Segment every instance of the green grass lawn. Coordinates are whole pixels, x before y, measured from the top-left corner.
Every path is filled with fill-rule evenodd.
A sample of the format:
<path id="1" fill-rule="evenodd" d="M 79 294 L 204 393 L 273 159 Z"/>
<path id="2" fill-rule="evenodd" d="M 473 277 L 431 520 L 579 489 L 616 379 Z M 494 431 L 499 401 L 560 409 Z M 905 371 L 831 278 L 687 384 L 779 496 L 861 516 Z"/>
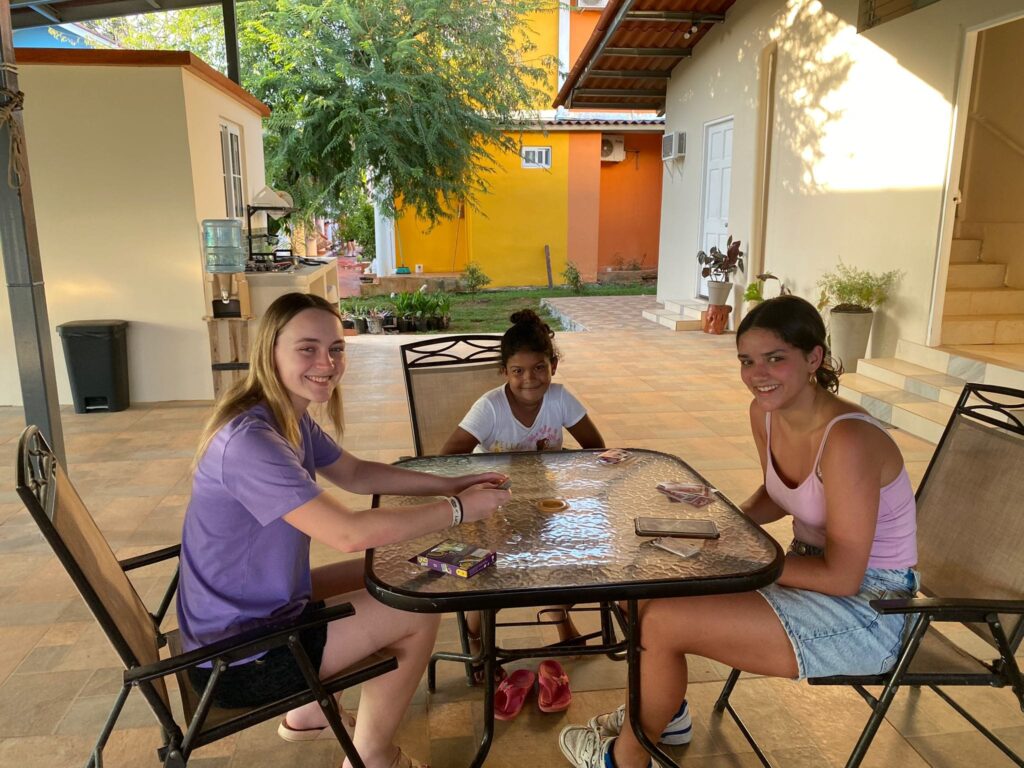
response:
<path id="1" fill-rule="evenodd" d="M 546 322 L 553 323 L 556 330 L 560 328 L 558 321 L 540 305 L 542 299 L 552 297 L 569 297 L 578 295 L 564 288 L 537 288 L 529 289 L 483 291 L 476 293 L 461 293 L 452 295 L 451 323 L 446 333 L 476 333 L 503 332 L 509 327 L 511 314 L 521 309 L 530 308 L 537 312 Z M 638 283 L 626 285 L 588 285 L 583 296 L 652 294 L 655 290 L 654 283 Z"/>

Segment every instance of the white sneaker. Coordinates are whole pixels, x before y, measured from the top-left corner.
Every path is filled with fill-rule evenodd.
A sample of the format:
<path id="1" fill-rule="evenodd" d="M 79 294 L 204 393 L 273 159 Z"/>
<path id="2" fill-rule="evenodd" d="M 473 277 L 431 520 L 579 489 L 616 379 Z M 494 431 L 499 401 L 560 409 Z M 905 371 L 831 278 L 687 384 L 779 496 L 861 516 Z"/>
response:
<path id="1" fill-rule="evenodd" d="M 559 738 L 559 745 L 563 754 L 575 768 L 605 768 L 606 763 L 605 756 L 611 747 L 614 737 L 604 738 L 590 726 L 577 726 L 565 727 L 561 732 Z"/>
<path id="2" fill-rule="evenodd" d="M 665 728 L 659 740 L 663 744 L 674 746 L 684 745 L 690 743 L 692 736 L 692 721 L 685 698 L 679 709 Z M 596 716 L 589 721 L 589 726 L 603 739 L 616 736 L 620 733 L 626 718 L 625 706 L 623 705 L 612 712 Z"/>

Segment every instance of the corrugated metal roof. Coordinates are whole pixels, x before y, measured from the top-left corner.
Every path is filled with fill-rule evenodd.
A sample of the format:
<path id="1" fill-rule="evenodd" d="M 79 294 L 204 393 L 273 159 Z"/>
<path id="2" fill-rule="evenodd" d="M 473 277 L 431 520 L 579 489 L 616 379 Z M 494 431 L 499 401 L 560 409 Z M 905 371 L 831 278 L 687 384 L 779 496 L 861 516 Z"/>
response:
<path id="1" fill-rule="evenodd" d="M 721 23 L 735 0 L 610 0 L 592 35 L 556 97 L 554 105 L 578 109 L 605 109 L 664 110 L 666 88 L 672 69 L 681 61 L 692 54 L 693 48 L 715 23 Z"/>
<path id="2" fill-rule="evenodd" d="M 660 116 L 620 118 L 580 117 L 570 115 L 565 117 L 558 117 L 542 121 L 543 125 L 555 127 L 598 127 L 613 126 L 618 127 L 635 126 L 639 127 L 648 126 L 655 128 L 663 126 L 665 122 L 664 117 Z"/>

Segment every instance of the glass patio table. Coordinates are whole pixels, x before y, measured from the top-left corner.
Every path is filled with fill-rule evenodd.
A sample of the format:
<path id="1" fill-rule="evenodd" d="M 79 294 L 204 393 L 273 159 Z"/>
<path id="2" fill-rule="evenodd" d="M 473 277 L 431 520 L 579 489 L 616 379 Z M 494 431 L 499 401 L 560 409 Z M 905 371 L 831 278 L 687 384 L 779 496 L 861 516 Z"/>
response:
<path id="1" fill-rule="evenodd" d="M 783 553 L 777 543 L 744 515 L 729 499 L 715 491 L 713 502 L 700 509 L 672 501 L 655 488 L 660 481 L 707 482 L 678 457 L 653 451 L 630 449 L 631 460 L 610 466 L 597 460 L 598 451 L 573 451 L 479 454 L 416 458 L 396 462 L 406 468 L 447 476 L 496 471 L 510 476 L 512 499 L 490 519 L 367 552 L 366 581 L 369 592 L 381 602 L 400 609 L 421 612 L 481 611 L 481 661 L 484 666 L 484 733 L 472 768 L 482 765 L 493 737 L 495 658 L 521 658 L 542 653 L 495 649 L 495 613 L 498 609 L 600 602 L 627 605 L 624 613 L 616 608 L 625 637 L 631 724 L 643 744 L 665 765 L 676 764 L 641 732 L 636 714 L 640 709 L 640 643 L 637 602 L 643 599 L 749 591 L 773 582 L 782 571 Z M 713 519 L 720 533 L 719 539 L 699 541 L 700 553 L 686 559 L 654 547 L 634 532 L 634 516 Z M 446 537 L 496 551 L 497 563 L 467 579 L 441 574 L 409 561 Z M 422 497 L 384 496 L 373 503 L 386 506 L 423 503 Z M 540 501 L 561 498 L 568 506 L 549 512 Z M 560 652 L 577 653 L 579 648 L 562 647 Z M 448 658 L 467 659 L 452 653 Z"/>

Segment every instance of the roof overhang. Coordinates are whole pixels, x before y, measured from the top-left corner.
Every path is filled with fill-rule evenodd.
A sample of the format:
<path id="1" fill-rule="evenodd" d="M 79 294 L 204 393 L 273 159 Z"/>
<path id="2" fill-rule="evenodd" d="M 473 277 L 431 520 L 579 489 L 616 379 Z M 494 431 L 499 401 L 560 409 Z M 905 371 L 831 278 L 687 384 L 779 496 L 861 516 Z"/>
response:
<path id="1" fill-rule="evenodd" d="M 11 0 L 10 4 L 12 25 L 14 29 L 35 27 L 58 23 L 68 23 L 86 21 L 97 19 L 173 10 L 210 5 L 221 5 L 220 0 L 47 0 L 43 3 L 36 0 Z"/>
<path id="2" fill-rule="evenodd" d="M 619 109 L 664 111 L 667 85 L 674 67 L 691 54 L 698 41 L 716 24 L 724 21 L 726 12 L 736 0 L 610 0 L 593 33 L 557 95 L 554 106 L 592 110 Z"/>

